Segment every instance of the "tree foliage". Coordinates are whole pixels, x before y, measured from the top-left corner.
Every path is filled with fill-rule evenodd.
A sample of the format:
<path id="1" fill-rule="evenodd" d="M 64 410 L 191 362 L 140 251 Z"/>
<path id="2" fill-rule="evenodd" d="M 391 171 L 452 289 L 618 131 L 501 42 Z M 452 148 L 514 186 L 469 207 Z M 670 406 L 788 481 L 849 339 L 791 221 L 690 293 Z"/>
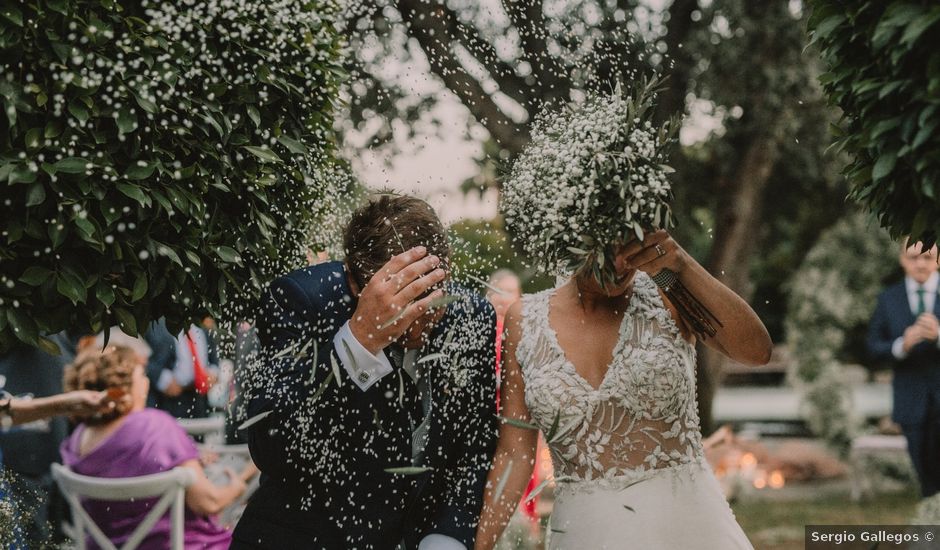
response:
<path id="1" fill-rule="evenodd" d="M 448 229 L 449 238 L 452 248 L 452 263 L 456 279 L 485 293 L 487 289 L 479 282 L 488 280 L 495 270 L 503 268 L 511 270 L 519 276 L 524 292 L 532 292 L 546 288 L 555 282 L 555 278 L 544 274 L 539 270 L 524 256 L 516 253 L 505 230 L 502 218 L 487 221 L 464 220 L 451 225 Z"/>
<path id="2" fill-rule="evenodd" d="M 834 0 L 811 0 L 813 12 L 809 22 L 813 40 L 821 50 L 827 71 L 820 77 L 830 101 L 843 110 L 842 124 L 835 128 L 835 145 L 852 156 L 844 171 L 851 184 L 851 196 L 877 214 L 882 225 L 895 237 L 910 235 L 914 241 L 923 240 L 929 247 L 940 237 L 940 52 L 937 48 L 937 39 L 940 34 L 940 5 L 931 0 L 898 0 L 891 2 L 845 2 Z"/>
<path id="3" fill-rule="evenodd" d="M 338 36 L 332 23 L 338 8 L 333 1 L 158 2 L 115 0 L 34 0 L 0 2 L 0 95 L 5 112 L 0 118 L 0 181 L 4 195 L 0 211 L 0 350 L 18 341 L 51 347 L 42 335 L 68 328 L 78 332 L 97 332 L 114 323 L 133 335 L 161 316 L 174 328 L 207 311 L 217 316 L 232 301 L 251 304 L 267 277 L 303 260 L 303 245 L 331 181 L 331 106 L 340 71 Z"/>

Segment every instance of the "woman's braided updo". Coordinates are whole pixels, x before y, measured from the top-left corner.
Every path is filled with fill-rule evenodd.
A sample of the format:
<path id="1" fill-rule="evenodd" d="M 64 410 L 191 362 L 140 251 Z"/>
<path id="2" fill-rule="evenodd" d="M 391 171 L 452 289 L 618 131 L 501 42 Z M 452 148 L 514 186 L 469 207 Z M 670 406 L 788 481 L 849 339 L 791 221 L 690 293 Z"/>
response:
<path id="1" fill-rule="evenodd" d="M 109 391 L 108 399 L 115 403 L 115 408 L 86 417 L 76 416 L 72 419 L 91 425 L 104 424 L 129 413 L 133 405 L 131 389 L 134 370 L 141 364 L 139 358 L 131 349 L 120 346 L 109 346 L 103 350 L 92 348 L 80 352 L 74 361 L 65 367 L 64 378 L 64 391 L 84 390 Z"/>

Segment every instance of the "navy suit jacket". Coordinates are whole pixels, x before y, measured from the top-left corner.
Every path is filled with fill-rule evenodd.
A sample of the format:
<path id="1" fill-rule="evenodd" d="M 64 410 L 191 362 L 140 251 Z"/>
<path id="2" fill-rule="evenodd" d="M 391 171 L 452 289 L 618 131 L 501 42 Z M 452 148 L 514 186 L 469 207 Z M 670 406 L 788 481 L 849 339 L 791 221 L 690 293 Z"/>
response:
<path id="1" fill-rule="evenodd" d="M 892 419 L 899 424 L 917 424 L 925 421 L 931 397 L 935 406 L 940 405 L 940 350 L 936 342 L 922 342 L 913 348 L 903 360 L 899 361 L 893 356 L 891 348 L 896 339 L 903 336 L 904 331 L 916 321 L 910 307 L 905 285 L 903 281 L 884 290 L 880 295 L 870 323 L 867 342 L 870 353 L 874 360 L 890 362 L 893 368 L 893 406 Z M 940 296 L 934 302 L 934 313 L 940 317 Z"/>
<path id="2" fill-rule="evenodd" d="M 263 474 L 259 488 L 250 501 L 234 533 L 234 547 L 286 548 L 290 547 L 395 549 L 402 540 L 411 549 L 430 532 L 451 536 L 472 549 L 486 478 L 496 443 L 497 421 L 495 414 L 495 314 L 490 304 L 474 293 L 453 284 L 448 292 L 463 299 L 449 304 L 445 315 L 433 330 L 419 356 L 443 353 L 448 357 L 423 363 L 432 398 L 424 472 L 388 473 L 387 469 L 412 465 L 412 419 L 420 404 L 416 384 L 398 367 L 364 392 L 349 379 L 334 351 L 333 337 L 356 309 L 342 262 L 330 262 L 297 270 L 274 281 L 265 296 L 257 324 L 262 359 L 239 374 L 247 405 L 247 416 L 268 415 L 247 429 L 251 455 Z"/>

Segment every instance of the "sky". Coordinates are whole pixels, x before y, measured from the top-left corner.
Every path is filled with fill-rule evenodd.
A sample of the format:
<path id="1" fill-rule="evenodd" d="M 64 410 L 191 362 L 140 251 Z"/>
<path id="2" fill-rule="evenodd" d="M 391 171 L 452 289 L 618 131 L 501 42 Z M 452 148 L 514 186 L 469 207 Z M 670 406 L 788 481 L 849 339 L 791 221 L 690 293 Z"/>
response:
<path id="1" fill-rule="evenodd" d="M 392 155 L 368 149 L 359 149 L 351 160 L 357 176 L 369 188 L 374 190 L 391 188 L 397 191 L 414 195 L 428 201 L 437 211 L 443 222 L 448 225 L 462 219 L 490 219 L 496 216 L 498 208 L 498 193 L 492 188 L 482 197 L 477 193 L 463 194 L 459 188 L 461 183 L 477 173 L 476 159 L 482 155 L 481 143 L 466 138 L 463 129 L 468 112 L 449 92 L 437 112 L 444 124 L 443 138 L 418 135 L 415 140 L 399 139 L 400 151 Z M 713 106 L 707 102 L 695 102 L 680 134 L 681 144 L 686 145 L 705 139 L 713 132 L 721 131 L 720 115 L 713 112 Z M 452 125 L 455 131 L 447 133 L 446 128 Z"/>
<path id="2" fill-rule="evenodd" d="M 479 142 L 466 139 L 464 131 L 464 121 L 468 114 L 462 105 L 453 97 L 447 97 L 437 109 L 443 123 L 442 138 L 437 136 L 420 135 L 414 140 L 399 140 L 399 152 L 393 155 L 369 149 L 358 149 L 352 163 L 358 177 L 368 188 L 376 190 L 386 188 L 414 195 L 428 201 L 437 211 L 443 222 L 448 225 L 462 219 L 490 219 L 497 215 L 498 192 L 491 190 L 481 198 L 477 192 L 465 195 L 458 188 L 463 181 L 475 175 L 477 171 L 476 159 L 482 155 L 482 148 Z M 452 133 L 445 130 L 451 126 L 455 129 Z"/>

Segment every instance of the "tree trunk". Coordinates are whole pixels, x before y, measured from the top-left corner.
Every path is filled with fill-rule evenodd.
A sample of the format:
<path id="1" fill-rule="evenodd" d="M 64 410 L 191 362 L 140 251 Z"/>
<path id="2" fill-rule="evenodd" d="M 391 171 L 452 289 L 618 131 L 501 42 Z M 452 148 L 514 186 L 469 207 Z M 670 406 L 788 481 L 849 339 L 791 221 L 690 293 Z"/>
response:
<path id="1" fill-rule="evenodd" d="M 715 239 L 705 266 L 713 275 L 747 301 L 751 298 L 753 290 L 750 278 L 750 261 L 758 240 L 763 208 L 763 192 L 779 156 L 781 137 L 778 123 L 752 141 L 732 177 L 721 185 L 722 202 L 718 206 L 716 216 Z M 700 343 L 697 375 L 698 407 L 703 435 L 713 432 L 712 404 L 720 380 L 724 356 Z"/>

